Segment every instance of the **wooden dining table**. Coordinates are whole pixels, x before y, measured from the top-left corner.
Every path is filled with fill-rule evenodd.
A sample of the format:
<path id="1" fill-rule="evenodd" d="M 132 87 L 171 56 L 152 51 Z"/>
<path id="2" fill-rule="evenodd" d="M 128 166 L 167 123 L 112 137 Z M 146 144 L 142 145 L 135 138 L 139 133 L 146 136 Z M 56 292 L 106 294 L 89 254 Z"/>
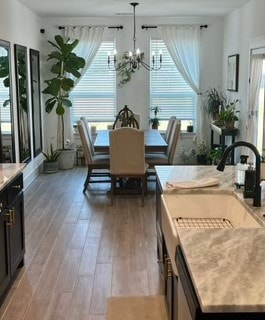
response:
<path id="1" fill-rule="evenodd" d="M 145 153 L 160 152 L 166 152 L 167 148 L 167 144 L 166 142 L 158 130 L 150 129 L 146 130 L 144 130 L 144 135 Z M 109 151 L 109 134 L 110 130 L 102 130 L 97 132 L 97 136 L 94 143 L 94 150 L 97 152 L 101 152 L 108 153 Z M 129 140 L 128 142 L 128 147 L 129 145 Z"/>

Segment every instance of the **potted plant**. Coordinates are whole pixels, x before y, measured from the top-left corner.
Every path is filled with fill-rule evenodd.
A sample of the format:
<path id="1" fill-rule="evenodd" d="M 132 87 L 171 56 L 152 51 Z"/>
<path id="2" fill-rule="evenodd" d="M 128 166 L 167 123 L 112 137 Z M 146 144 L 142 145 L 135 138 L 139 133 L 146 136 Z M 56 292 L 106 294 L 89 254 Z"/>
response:
<path id="1" fill-rule="evenodd" d="M 45 159 L 43 163 L 43 171 L 46 173 L 53 173 L 58 172 L 59 167 L 58 164 L 58 159 L 60 155 L 61 152 L 58 150 L 54 150 L 53 147 L 52 142 L 50 145 L 50 151 L 47 151 L 47 153 L 42 152 L 43 156 L 44 154 Z"/>
<path id="2" fill-rule="evenodd" d="M 201 165 L 206 165 L 208 161 L 208 148 L 205 141 L 204 140 L 198 145 L 197 150 L 198 148 L 197 155 L 197 163 Z"/>
<path id="3" fill-rule="evenodd" d="M 209 88 L 204 94 L 203 101 L 203 105 L 208 114 L 210 115 L 213 120 L 217 120 L 218 118 L 219 113 L 223 110 L 227 100 L 225 93 L 224 93 L 216 88 Z"/>
<path id="4" fill-rule="evenodd" d="M 222 156 L 222 149 L 219 145 L 218 147 L 216 147 L 210 150 L 209 157 L 211 160 L 212 164 L 217 165 L 219 163 Z"/>
<path id="5" fill-rule="evenodd" d="M 221 127 L 223 127 L 229 130 L 234 129 L 234 124 L 238 119 L 236 113 L 240 112 L 235 110 L 235 106 L 238 101 L 239 100 L 236 100 L 226 105 L 224 110 L 220 112 L 218 120 L 218 125 Z"/>
<path id="6" fill-rule="evenodd" d="M 151 125 L 152 129 L 158 129 L 159 123 L 159 118 L 158 120 L 157 115 L 160 110 L 158 106 L 154 106 L 156 107 L 152 107 L 151 110 L 152 112 L 153 110 L 154 116 L 153 118 L 150 118 L 149 122 Z"/>
<path id="7" fill-rule="evenodd" d="M 52 97 L 45 101 L 46 112 L 51 113 L 55 109 L 56 114 L 60 117 L 62 126 L 61 137 L 62 144 L 61 146 L 62 150 L 60 158 L 63 158 L 66 166 L 58 165 L 62 169 L 68 169 L 73 167 L 74 163 L 74 157 L 75 153 L 74 149 L 69 152 L 65 147 L 64 124 L 64 116 L 66 109 L 71 107 L 72 103 L 69 98 L 69 94 L 74 86 L 74 78 L 80 78 L 81 75 L 79 71 L 85 66 L 85 60 L 77 55 L 73 52 L 79 41 L 77 39 L 72 42 L 68 39 L 65 40 L 61 35 L 55 35 L 55 42 L 49 41 L 47 42 L 57 49 L 48 54 L 47 60 L 52 60 L 55 62 L 51 67 L 50 71 L 54 74 L 53 78 L 43 81 L 48 85 L 42 92 L 43 94 L 47 94 Z M 68 155 L 70 158 L 70 162 L 65 161 Z"/>

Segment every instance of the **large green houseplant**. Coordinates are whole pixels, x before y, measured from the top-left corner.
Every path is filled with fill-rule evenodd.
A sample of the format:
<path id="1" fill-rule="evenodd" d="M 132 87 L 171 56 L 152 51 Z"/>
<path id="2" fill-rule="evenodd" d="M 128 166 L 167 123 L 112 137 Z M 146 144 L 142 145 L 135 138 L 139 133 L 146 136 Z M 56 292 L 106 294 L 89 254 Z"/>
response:
<path id="1" fill-rule="evenodd" d="M 203 96 L 203 105 L 208 114 L 212 117 L 213 120 L 217 120 L 218 118 L 219 113 L 223 110 L 227 100 L 225 93 L 218 89 L 213 87 L 206 90 Z"/>
<path id="2" fill-rule="evenodd" d="M 43 81 L 48 85 L 41 93 L 50 95 L 50 98 L 47 99 L 45 103 L 46 111 L 47 113 L 51 113 L 55 109 L 56 113 L 61 119 L 62 129 L 61 133 L 62 149 L 65 150 L 64 122 L 64 116 L 66 109 L 71 107 L 72 103 L 69 98 L 69 94 L 74 86 L 74 78 L 80 78 L 81 74 L 80 71 L 85 65 L 85 60 L 81 57 L 77 56 L 73 51 L 77 45 L 79 41 L 77 39 L 70 43 L 70 39 L 65 39 L 60 35 L 55 35 L 55 42 L 49 41 L 47 42 L 55 48 L 55 50 L 48 54 L 47 60 L 53 60 L 54 62 L 50 69 L 51 73 L 54 74 L 54 77 L 50 79 Z"/>

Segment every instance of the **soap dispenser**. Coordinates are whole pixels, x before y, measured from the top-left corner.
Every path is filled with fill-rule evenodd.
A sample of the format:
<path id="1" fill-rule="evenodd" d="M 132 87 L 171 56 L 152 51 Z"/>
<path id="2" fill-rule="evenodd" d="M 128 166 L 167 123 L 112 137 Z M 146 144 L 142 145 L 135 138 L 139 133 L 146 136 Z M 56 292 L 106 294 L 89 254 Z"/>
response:
<path id="1" fill-rule="evenodd" d="M 247 158 L 249 157 L 246 155 L 240 155 L 240 164 L 239 162 L 236 166 L 236 184 L 239 188 L 245 184 L 245 173 L 248 169 Z"/>
<path id="2" fill-rule="evenodd" d="M 254 187 L 255 183 L 255 171 L 253 165 L 253 163 L 249 163 L 249 167 L 248 168 L 245 172 L 245 186 L 243 194 L 244 198 L 253 198 Z"/>

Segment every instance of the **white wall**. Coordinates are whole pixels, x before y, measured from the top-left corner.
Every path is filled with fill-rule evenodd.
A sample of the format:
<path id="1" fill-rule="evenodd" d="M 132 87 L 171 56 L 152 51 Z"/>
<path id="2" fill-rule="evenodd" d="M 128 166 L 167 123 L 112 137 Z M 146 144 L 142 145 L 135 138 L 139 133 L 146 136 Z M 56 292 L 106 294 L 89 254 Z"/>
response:
<path id="1" fill-rule="evenodd" d="M 228 94 L 231 100 L 236 99 L 240 99 L 240 120 L 239 124 L 240 134 L 238 139 L 245 140 L 247 130 L 246 126 L 247 122 L 247 108 L 248 104 L 247 101 L 248 83 L 249 61 L 249 46 L 253 39 L 265 35 L 265 21 L 264 17 L 265 7 L 265 0 L 253 0 L 237 10 L 226 16 L 224 22 L 224 40 L 223 81 L 224 87 L 226 86 L 227 68 L 227 56 L 233 54 L 239 54 L 239 91 Z"/>
<path id="2" fill-rule="evenodd" d="M 33 49 L 40 50 L 40 18 L 16 0 L 1 0 L 0 19 L 0 39 L 9 41 L 11 46 L 11 57 L 12 79 L 13 97 L 14 115 L 15 137 L 16 150 L 18 150 L 18 134 L 16 110 L 17 110 L 16 96 L 15 92 L 16 92 L 14 68 L 14 44 L 22 45 Z M 37 169 L 41 161 L 41 155 L 29 163 L 24 171 L 25 186 L 29 185 L 30 183 L 35 177 L 37 173 Z M 32 125 L 31 127 L 31 152 L 33 157 Z M 30 123 L 31 121 L 31 108 L 30 110 Z M 18 154 L 16 151 L 16 159 L 18 159 Z"/>
<path id="3" fill-rule="evenodd" d="M 149 43 L 151 37 L 155 38 L 159 36 L 157 29 L 142 30 L 141 25 L 173 24 L 208 24 L 208 28 L 203 30 L 203 35 L 201 68 L 201 87 L 203 92 L 209 87 L 222 85 L 223 21 L 223 17 L 206 17 L 164 18 L 136 17 L 137 26 L 136 35 L 136 46 L 140 48 L 145 54 L 145 61 L 149 61 Z M 133 22 L 132 17 L 116 17 L 112 18 L 108 17 L 88 18 L 61 18 L 54 17 L 43 19 L 43 27 L 45 30 L 43 37 L 43 59 L 45 52 L 49 52 L 50 46 L 45 44 L 45 41 L 54 39 L 54 35 L 62 33 L 58 28 L 59 25 L 97 25 L 101 24 L 108 25 L 123 25 L 123 30 L 108 29 L 105 35 L 106 38 L 116 38 L 116 43 L 118 52 L 123 52 L 132 49 L 133 43 Z M 140 114 L 141 120 L 141 128 L 148 128 L 149 102 L 149 72 L 142 68 L 134 74 L 131 81 L 121 88 L 117 86 L 117 112 L 126 105 L 136 113 Z M 52 136 L 56 136 L 54 117 L 46 114 L 45 119 L 47 122 L 46 130 L 47 145 Z M 186 143 L 190 144 L 190 139 L 183 139 L 181 144 L 188 147 Z M 210 130 L 206 129 L 207 133 L 210 134 Z M 45 68 L 45 61 L 42 68 Z"/>

